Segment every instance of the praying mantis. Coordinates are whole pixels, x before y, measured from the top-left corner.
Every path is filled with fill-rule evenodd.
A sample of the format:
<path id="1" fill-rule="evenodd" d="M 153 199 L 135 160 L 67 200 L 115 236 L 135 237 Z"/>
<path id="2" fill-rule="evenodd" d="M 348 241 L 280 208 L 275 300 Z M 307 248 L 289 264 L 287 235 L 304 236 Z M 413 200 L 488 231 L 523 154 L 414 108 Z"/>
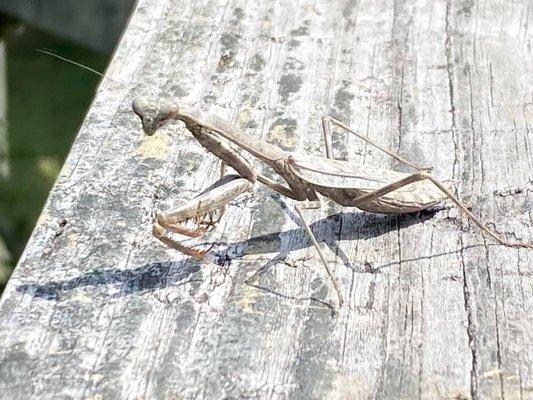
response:
<path id="1" fill-rule="evenodd" d="M 223 167 L 220 179 L 205 192 L 172 208 L 157 213 L 153 227 L 153 235 L 162 242 L 187 255 L 203 260 L 209 250 L 201 250 L 185 245 L 168 234 L 178 234 L 190 237 L 199 237 L 215 226 L 217 221 L 215 215 L 223 212 L 225 206 L 240 195 L 251 191 L 258 182 L 295 201 L 294 208 L 330 279 L 337 294 L 339 307 L 344 303 L 340 287 L 312 231 L 301 210 L 321 207 L 320 195 L 342 206 L 356 207 L 366 212 L 396 214 L 412 213 L 431 208 L 449 199 L 486 234 L 501 245 L 518 248 L 533 248 L 533 244 L 509 242 L 485 226 L 452 192 L 452 185 L 448 182 L 441 182 L 431 175 L 432 168 L 417 165 L 401 157 L 393 151 L 383 147 L 333 117 L 322 117 L 322 128 L 325 145 L 325 158 L 288 152 L 270 143 L 248 136 L 229 123 L 218 117 L 188 106 L 167 100 L 140 97 L 133 100 L 133 110 L 140 117 L 145 135 L 152 135 L 163 125 L 172 120 L 182 121 L 187 129 L 204 148 L 237 172 L 225 176 Z M 414 170 L 412 174 L 364 166 L 333 158 L 331 125 L 343 129 Z M 270 167 L 284 180 L 284 185 L 257 172 L 246 158 L 231 146 L 233 145 L 248 153 Z M 195 226 L 192 230 L 184 225 L 190 220 L 195 220 Z"/>
<path id="2" fill-rule="evenodd" d="M 300 218 L 306 233 L 316 250 L 337 294 L 340 308 L 344 302 L 340 287 L 303 213 L 302 209 L 316 209 L 322 207 L 319 194 L 342 206 L 355 207 L 367 212 L 393 214 L 413 213 L 432 208 L 449 199 L 484 233 L 500 244 L 508 247 L 533 249 L 533 243 L 508 242 L 483 224 L 452 192 L 452 182 L 442 182 L 431 175 L 432 167 L 419 166 L 403 158 L 395 152 L 381 146 L 366 136 L 357 132 L 337 119 L 330 116 L 322 117 L 322 130 L 325 147 L 325 158 L 288 152 L 269 143 L 247 135 L 231 124 L 216 116 L 191 107 L 171 101 L 138 96 L 132 103 L 133 110 L 141 120 L 144 133 L 151 136 L 163 125 L 173 120 L 183 121 L 186 128 L 203 147 L 222 161 L 221 178 L 201 194 L 174 207 L 157 213 L 152 231 L 154 236 L 167 245 L 189 256 L 204 260 L 208 250 L 201 250 L 185 245 L 169 236 L 168 232 L 190 237 L 200 237 L 217 224 L 227 204 L 246 192 L 250 192 L 258 182 L 283 195 L 296 201 L 294 208 Z M 333 158 L 331 125 L 343 129 L 412 169 L 411 174 L 373 167 L 364 166 Z M 258 173 L 246 158 L 230 144 L 243 150 L 272 168 L 287 184 L 282 184 Z M 103 77 L 110 79 L 94 69 L 45 50 L 37 50 L 44 53 L 88 70 Z M 238 173 L 225 175 L 225 165 L 232 167 Z M 189 220 L 194 220 L 196 227 L 192 229 L 185 226 Z"/>

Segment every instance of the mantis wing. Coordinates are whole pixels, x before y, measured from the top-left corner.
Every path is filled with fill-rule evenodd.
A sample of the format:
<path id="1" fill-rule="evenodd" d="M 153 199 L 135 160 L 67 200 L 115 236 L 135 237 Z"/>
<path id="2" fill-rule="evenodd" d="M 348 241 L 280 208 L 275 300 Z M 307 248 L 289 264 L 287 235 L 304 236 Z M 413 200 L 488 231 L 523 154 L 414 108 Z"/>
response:
<path id="1" fill-rule="evenodd" d="M 410 176 L 410 174 L 390 170 L 364 166 L 349 162 L 304 155 L 292 155 L 290 164 L 294 172 L 303 180 L 314 187 L 316 191 L 338 203 L 345 206 L 354 206 L 366 211 L 384 213 L 405 213 L 416 212 L 433 206 L 446 199 L 446 195 L 429 180 L 419 180 L 399 187 L 371 201 L 362 203 L 358 200 L 360 196 L 371 193 L 379 189 L 398 182 Z"/>
<path id="2" fill-rule="evenodd" d="M 365 166 L 351 162 L 299 154 L 291 154 L 291 164 L 301 178 L 310 183 L 323 187 L 353 189 L 357 188 L 363 190 L 374 190 L 405 178 L 411 174 L 385 169 Z M 407 189 L 412 185 L 404 187 Z"/>

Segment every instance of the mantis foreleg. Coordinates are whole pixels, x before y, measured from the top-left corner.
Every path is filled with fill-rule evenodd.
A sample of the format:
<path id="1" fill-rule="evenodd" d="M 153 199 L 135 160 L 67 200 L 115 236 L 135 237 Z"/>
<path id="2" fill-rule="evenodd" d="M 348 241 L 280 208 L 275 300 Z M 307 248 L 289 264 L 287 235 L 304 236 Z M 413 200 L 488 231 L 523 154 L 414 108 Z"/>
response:
<path id="1" fill-rule="evenodd" d="M 197 197 L 157 214 L 153 229 L 154 236 L 166 244 L 185 254 L 201 259 L 205 256 L 205 252 L 189 247 L 183 245 L 167 236 L 167 231 L 193 237 L 197 237 L 202 235 L 214 225 L 212 217 L 212 213 L 223 210 L 224 206 L 241 194 L 252 189 L 253 185 L 250 181 L 238 175 L 226 175 Z M 197 225 L 195 229 L 189 229 L 182 225 L 189 220 L 195 220 Z"/>

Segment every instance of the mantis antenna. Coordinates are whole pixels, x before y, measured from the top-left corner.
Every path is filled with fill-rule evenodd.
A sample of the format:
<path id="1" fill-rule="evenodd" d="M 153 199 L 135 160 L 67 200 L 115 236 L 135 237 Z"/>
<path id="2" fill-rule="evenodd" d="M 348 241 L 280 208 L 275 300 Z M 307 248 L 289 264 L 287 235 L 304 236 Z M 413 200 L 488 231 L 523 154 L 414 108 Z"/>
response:
<path id="1" fill-rule="evenodd" d="M 107 76 L 101 72 L 94 69 L 88 66 L 67 58 L 53 52 L 47 49 L 36 49 L 36 51 L 50 56 L 66 62 L 84 69 L 93 73 L 101 77 L 112 81 L 122 86 L 126 87 L 128 86 Z"/>

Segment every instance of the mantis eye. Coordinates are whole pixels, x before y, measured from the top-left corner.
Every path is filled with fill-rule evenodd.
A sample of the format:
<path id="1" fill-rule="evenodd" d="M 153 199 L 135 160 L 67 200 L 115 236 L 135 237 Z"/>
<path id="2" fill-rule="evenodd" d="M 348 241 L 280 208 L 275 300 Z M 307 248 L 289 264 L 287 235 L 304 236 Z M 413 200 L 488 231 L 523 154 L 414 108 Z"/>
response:
<path id="1" fill-rule="evenodd" d="M 138 97 L 133 100 L 132 105 L 133 109 L 136 114 L 142 118 L 142 115 L 145 114 L 148 109 L 149 109 L 153 102 L 148 99 L 149 98 L 142 97 Z"/>
<path id="2" fill-rule="evenodd" d="M 163 120 L 174 117 L 175 116 L 179 113 L 179 106 L 171 103 L 169 102 L 165 102 L 160 105 L 159 111 L 160 119 Z"/>

